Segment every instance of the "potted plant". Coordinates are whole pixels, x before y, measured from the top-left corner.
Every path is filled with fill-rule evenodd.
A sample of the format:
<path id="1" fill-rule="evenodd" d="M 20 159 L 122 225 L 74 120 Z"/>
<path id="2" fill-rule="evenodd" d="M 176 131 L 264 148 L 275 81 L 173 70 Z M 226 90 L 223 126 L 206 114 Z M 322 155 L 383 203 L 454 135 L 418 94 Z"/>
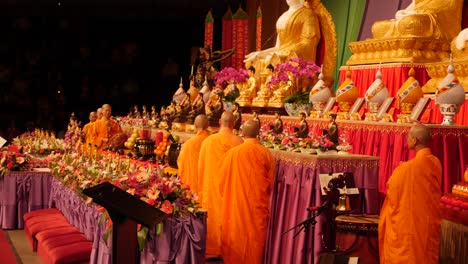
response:
<path id="1" fill-rule="evenodd" d="M 224 94 L 223 101 L 226 110 L 232 110 L 232 105 L 237 98 L 239 97 L 240 93 L 239 89 L 237 86 L 237 84 L 245 82 L 249 76 L 247 70 L 243 69 L 236 69 L 232 67 L 224 67 L 221 71 L 217 72 L 213 75 L 216 85 L 220 85 L 220 86 L 224 87 Z"/>
<path id="2" fill-rule="evenodd" d="M 285 108 L 289 115 L 297 115 L 297 113 L 303 110 L 310 112 L 309 94 L 311 85 L 316 78 L 317 74 L 321 71 L 321 68 L 311 61 L 306 61 L 299 58 L 289 58 L 286 62 L 275 65 L 275 75 L 271 79 L 268 84 L 270 87 L 279 83 L 290 81 L 292 82 L 292 90 L 290 95 L 284 98 L 284 102 Z"/>

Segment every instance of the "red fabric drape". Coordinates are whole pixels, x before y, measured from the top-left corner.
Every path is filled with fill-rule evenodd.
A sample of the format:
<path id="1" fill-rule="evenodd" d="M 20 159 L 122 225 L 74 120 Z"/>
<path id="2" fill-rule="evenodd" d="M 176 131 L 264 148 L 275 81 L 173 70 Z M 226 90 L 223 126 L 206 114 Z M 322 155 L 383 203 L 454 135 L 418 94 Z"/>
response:
<path id="1" fill-rule="evenodd" d="M 233 48 L 233 29 L 232 12 L 230 6 L 227 11 L 224 15 L 222 21 L 222 50 L 224 51 Z M 221 68 L 230 67 L 232 67 L 232 58 L 231 56 L 221 61 Z"/>
<path id="2" fill-rule="evenodd" d="M 233 16 L 233 47 L 236 49 L 232 57 L 232 66 L 237 69 L 245 67 L 243 61 L 247 53 L 248 45 L 248 16 L 246 12 L 240 7 Z"/>
<path id="3" fill-rule="evenodd" d="M 214 20 L 211 11 L 211 9 L 206 16 L 205 21 L 205 26 L 204 45 L 205 47 L 208 46 L 212 49 L 213 49 L 213 36 L 214 24 Z"/>

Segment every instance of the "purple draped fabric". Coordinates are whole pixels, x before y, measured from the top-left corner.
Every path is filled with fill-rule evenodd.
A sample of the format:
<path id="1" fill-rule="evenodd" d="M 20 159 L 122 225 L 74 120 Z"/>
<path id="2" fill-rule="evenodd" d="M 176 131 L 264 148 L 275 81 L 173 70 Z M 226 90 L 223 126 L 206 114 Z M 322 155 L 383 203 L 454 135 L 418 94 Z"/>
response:
<path id="1" fill-rule="evenodd" d="M 163 223 L 163 232 L 157 237 L 153 229 L 149 234 L 145 248 L 141 253 L 141 259 L 140 263 L 148 264 L 165 263 L 204 263 L 205 258 L 206 228 L 206 214 L 200 219 L 188 214 L 188 216 L 177 218 L 174 217 L 166 219 Z M 105 264 L 106 263 L 112 263 L 112 238 L 110 234 L 107 244 L 103 239 L 103 236 L 107 229 L 105 221 L 99 225 L 99 221 L 101 214 L 97 209 L 96 204 L 86 204 L 82 197 L 75 191 L 64 186 L 60 182 L 54 178 L 52 181 L 52 185 L 49 205 L 54 206 L 61 210 L 68 220 L 72 224 L 85 234 L 88 239 L 93 242 L 93 247 L 91 255 L 91 263 Z"/>
<path id="2" fill-rule="evenodd" d="M 378 188 L 378 180 L 379 162 L 377 157 L 355 155 L 337 157 L 340 155 L 328 156 L 310 156 L 301 160 L 299 154 L 279 152 L 273 152 L 276 159 L 276 170 L 275 181 L 271 198 L 271 212 L 266 241 L 264 263 L 303 263 L 303 247 L 307 243 L 307 263 L 311 263 L 313 256 L 317 262 L 319 252 L 324 249 L 321 244 L 322 224 L 322 216 L 318 217 L 313 236 L 311 229 L 307 235 L 302 231 L 293 239 L 296 229 L 284 234 L 284 232 L 312 216 L 306 209 L 311 206 L 320 205 L 325 201 L 320 192 L 319 174 L 334 172 L 352 172 L 354 176 L 356 185 L 360 191 L 360 196 L 354 204 L 354 208 L 359 212 L 370 214 L 378 214 L 380 206 Z"/>
<path id="3" fill-rule="evenodd" d="M 0 227 L 3 229 L 23 229 L 24 227 L 23 215 L 27 212 L 48 207 L 48 202 L 50 190 L 50 184 L 51 178 L 49 172 L 16 171 L 6 173 L 3 178 L 0 178 Z"/>

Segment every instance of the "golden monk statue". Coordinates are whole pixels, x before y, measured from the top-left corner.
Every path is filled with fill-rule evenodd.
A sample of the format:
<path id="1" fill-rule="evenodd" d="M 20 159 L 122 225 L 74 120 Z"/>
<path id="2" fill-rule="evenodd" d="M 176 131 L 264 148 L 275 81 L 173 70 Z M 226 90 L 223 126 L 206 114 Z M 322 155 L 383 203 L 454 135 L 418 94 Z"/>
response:
<path id="1" fill-rule="evenodd" d="M 256 69 L 252 66 L 251 65 L 248 69 L 248 73 L 249 77 L 248 78 L 243 84 L 239 97 L 235 100 L 239 105 L 240 106 L 250 106 L 252 100 L 255 96 L 257 91 L 257 84 L 255 76 Z"/>
<path id="2" fill-rule="evenodd" d="M 347 62 L 348 65 L 387 62 L 409 62 L 422 63 L 438 61 L 449 58 L 450 42 L 461 30 L 461 24 L 463 0 L 413 0 L 411 4 L 405 9 L 397 11 L 394 19 L 375 22 L 372 27 L 373 38 L 362 41 L 349 43 L 349 46 L 353 54 Z"/>

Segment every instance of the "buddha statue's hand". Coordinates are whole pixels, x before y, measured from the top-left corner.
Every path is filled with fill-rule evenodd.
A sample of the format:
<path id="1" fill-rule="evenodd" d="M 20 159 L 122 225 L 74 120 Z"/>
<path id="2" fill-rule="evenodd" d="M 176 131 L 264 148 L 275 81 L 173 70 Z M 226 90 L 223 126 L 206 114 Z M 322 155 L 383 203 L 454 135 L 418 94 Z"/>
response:
<path id="1" fill-rule="evenodd" d="M 260 51 L 254 51 L 256 52 L 252 52 L 246 55 L 245 58 L 244 63 L 250 62 L 256 59 L 257 57 L 260 53 Z"/>

